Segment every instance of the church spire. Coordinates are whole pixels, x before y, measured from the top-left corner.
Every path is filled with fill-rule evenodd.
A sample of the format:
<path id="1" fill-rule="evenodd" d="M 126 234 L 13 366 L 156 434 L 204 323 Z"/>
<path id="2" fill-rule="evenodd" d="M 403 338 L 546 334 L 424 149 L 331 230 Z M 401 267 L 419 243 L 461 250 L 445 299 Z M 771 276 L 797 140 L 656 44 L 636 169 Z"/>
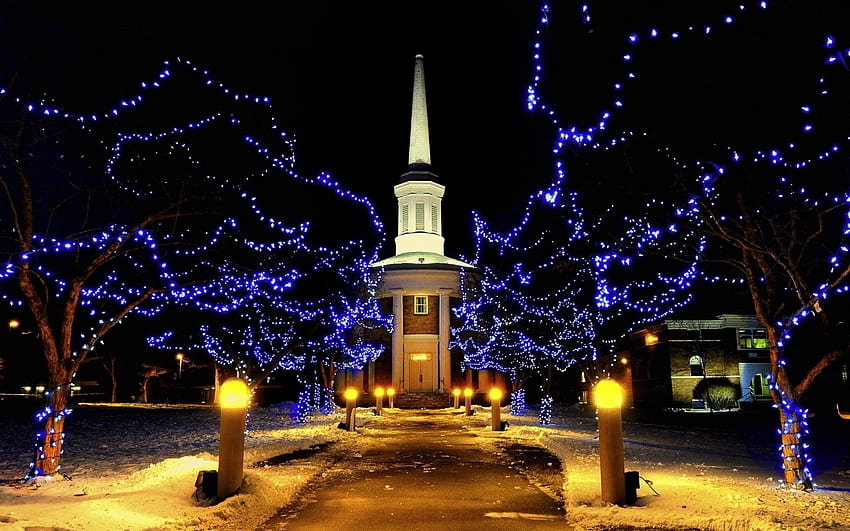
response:
<path id="1" fill-rule="evenodd" d="M 399 209 L 398 235 L 395 240 L 397 256 L 409 253 L 431 253 L 442 256 L 444 252 L 444 239 L 442 235 L 441 203 L 445 187 L 436 182 L 437 176 L 430 172 L 430 153 L 424 80 L 423 55 L 416 55 L 415 62 L 408 171 L 402 174 L 399 184 L 394 187 Z"/>
<path id="2" fill-rule="evenodd" d="M 427 109 L 425 92 L 423 56 L 421 54 L 415 56 L 415 64 L 413 94 L 411 117 L 409 156 L 408 164 L 412 165 L 417 163 L 431 165 Z"/>
<path id="3" fill-rule="evenodd" d="M 430 171 L 430 151 L 422 55 L 415 55 L 413 97 L 411 117 L 409 165 L 393 189 L 398 202 L 397 235 L 395 239 L 396 256 L 373 263 L 373 268 L 394 265 L 429 267 L 435 264 L 455 267 L 475 267 L 461 261 L 445 256 L 442 217 L 442 201 L 446 187 L 438 182 L 439 177 Z"/>

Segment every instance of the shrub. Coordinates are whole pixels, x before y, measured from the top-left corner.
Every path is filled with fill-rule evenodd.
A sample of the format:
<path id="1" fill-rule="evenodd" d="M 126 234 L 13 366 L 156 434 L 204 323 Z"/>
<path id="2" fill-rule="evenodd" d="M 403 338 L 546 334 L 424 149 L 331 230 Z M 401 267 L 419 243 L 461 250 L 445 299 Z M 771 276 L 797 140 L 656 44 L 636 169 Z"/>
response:
<path id="1" fill-rule="evenodd" d="M 726 377 L 714 377 L 701 380 L 695 387 L 693 391 L 693 397 L 696 399 L 704 400 L 709 408 L 713 410 L 717 410 L 730 409 L 736 406 L 737 402 L 740 397 L 740 391 L 737 386 Z"/>

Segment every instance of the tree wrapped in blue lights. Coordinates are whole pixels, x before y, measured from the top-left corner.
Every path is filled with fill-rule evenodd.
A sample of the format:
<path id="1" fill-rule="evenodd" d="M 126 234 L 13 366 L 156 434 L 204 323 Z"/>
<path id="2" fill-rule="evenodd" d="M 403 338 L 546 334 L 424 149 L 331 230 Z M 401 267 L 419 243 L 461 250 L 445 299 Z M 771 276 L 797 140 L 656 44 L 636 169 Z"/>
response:
<path id="1" fill-rule="evenodd" d="M 327 312 L 323 336 L 307 342 L 305 346 L 307 363 L 320 378 L 320 383 L 324 391 L 319 409 L 326 412 L 333 409 L 334 383 L 339 370 L 362 370 L 381 355 L 385 348 L 377 331 L 392 332 L 393 316 L 383 312 L 376 296 L 381 274 L 370 267 L 374 257 L 363 256 L 359 259 L 352 260 L 346 265 L 342 264 L 338 272 L 341 286 L 338 291 L 331 293 L 327 302 L 324 306 Z"/>
<path id="2" fill-rule="evenodd" d="M 630 205 L 609 206 L 599 211 L 590 195 L 584 203 L 594 207 L 591 222 L 585 210 L 577 207 L 583 194 L 562 192 L 563 179 L 530 199 L 521 223 L 507 234 L 496 234 L 481 217 L 476 217 L 476 263 L 482 271 L 477 291 L 467 290 L 461 307 L 456 312 L 463 324 L 455 330 L 467 364 L 473 368 L 494 368 L 516 374 L 529 370 L 540 376 L 542 396 L 540 422 L 546 424 L 551 416 L 553 376 L 574 365 L 583 371 L 591 382 L 604 375 L 614 361 L 615 342 L 637 326 L 666 316 L 689 301 L 697 256 L 692 250 L 700 238 L 691 232 L 649 222 L 650 215 L 661 209 L 641 203 L 639 217 L 626 214 Z M 571 201 L 559 200 L 566 195 Z"/>
<path id="3" fill-rule="evenodd" d="M 712 163 L 699 178 L 702 188 L 698 203 L 703 230 L 712 240 L 711 265 L 706 270 L 707 278 L 716 283 L 728 282 L 743 287 L 750 296 L 755 314 L 766 329 L 771 362 L 770 391 L 779 415 L 779 450 L 786 487 L 808 490 L 813 487 L 808 451 L 808 408 L 803 405 L 803 399 L 821 373 L 833 363 L 846 357 L 849 351 L 846 332 L 836 334 L 843 318 L 842 303 L 832 299 L 848 291 L 850 274 L 850 194 L 824 192 L 835 179 L 824 176 L 845 174 L 846 170 L 819 163 L 811 170 L 791 172 L 783 165 L 732 163 L 721 166 Z M 818 181 L 806 186 L 797 184 L 813 171 Z"/>
<path id="4" fill-rule="evenodd" d="M 528 107 L 548 113 L 556 130 L 555 152 L 568 145 L 607 152 L 651 136 L 679 179 L 684 198 L 675 203 L 689 226 L 707 240 L 700 266 L 715 292 L 725 283 L 747 298 L 767 331 L 771 366 L 771 394 L 779 414 L 780 457 L 786 488 L 807 489 L 813 486 L 806 447 L 807 415 L 803 397 L 826 367 L 847 354 L 847 333 L 838 326 L 843 304 L 835 299 L 848 291 L 848 226 L 846 102 L 850 40 L 846 27 L 847 3 L 837 2 L 781 4 L 756 1 L 729 6 L 713 3 L 646 10 L 638 5 L 613 13 L 588 4 L 558 20 L 589 31 L 560 34 L 565 41 L 584 40 L 598 58 L 605 52 L 621 59 L 619 66 L 596 62 L 590 80 L 574 91 L 585 95 L 575 123 L 562 124 L 542 96 L 554 94 L 542 58 L 552 7 L 543 3 L 534 48 L 535 75 L 528 91 Z M 566 53 L 560 59 L 574 68 L 569 79 L 582 78 L 577 62 Z M 670 80 L 670 64 L 677 64 L 675 81 Z"/>
<path id="5" fill-rule="evenodd" d="M 283 349 L 287 363 L 296 366 L 298 358 L 289 347 L 300 342 L 287 326 L 298 316 L 326 313 L 318 297 L 282 302 L 291 286 L 322 270 L 339 271 L 335 261 L 370 252 L 369 243 L 306 240 L 308 234 L 322 233 L 310 222 L 312 205 L 300 199 L 309 193 L 318 200 L 336 200 L 366 215 L 360 234 L 371 230 L 379 242 L 383 231 L 368 200 L 351 194 L 325 173 L 312 178 L 299 175 L 294 166 L 294 141 L 277 124 L 267 98 L 236 92 L 212 79 L 209 73 L 184 60 L 168 62 L 153 80 L 141 84 L 138 94 L 97 112 L 74 113 L 46 98 L 28 99 L 13 94 L 14 87 L 2 89 L 3 115 L 21 119 L 3 121 L 0 179 L 4 191 L 2 208 L 3 299 L 37 335 L 50 374 L 45 406 L 36 416 L 40 426 L 27 479 L 59 472 L 71 386 L 77 370 L 116 325 L 134 317 L 156 317 L 172 305 L 202 307 L 211 312 L 238 307 L 248 313 L 255 297 L 263 298 L 264 311 L 248 324 L 231 312 L 229 323 L 211 323 L 205 330 L 210 350 L 226 351 L 228 342 L 239 347 L 233 358 Z M 284 329 L 278 334 L 262 335 L 277 326 Z M 259 355 L 269 366 L 277 364 Z"/>
<path id="6" fill-rule="evenodd" d="M 495 369 L 508 374 L 511 382 L 510 409 L 512 414 L 522 415 L 527 407 L 523 385 L 535 372 L 532 358 L 515 356 L 514 326 L 518 324 L 519 316 L 509 310 L 510 299 L 508 290 L 497 284 L 489 285 L 490 280 L 495 280 L 495 275 L 485 267 L 480 270 L 485 274 L 476 274 L 473 279 L 468 278 L 468 272 L 462 273 L 461 291 L 463 303 L 454 310 L 461 324 L 453 329 L 452 346 L 460 348 L 464 353 L 464 366 L 472 370 Z M 489 298 L 483 295 L 490 294 Z"/>
<path id="7" fill-rule="evenodd" d="M 360 241 L 351 244 L 332 252 L 322 247 L 312 252 L 286 256 L 277 248 L 266 265 L 261 263 L 257 271 L 225 276 L 215 282 L 193 285 L 184 290 L 174 290 L 174 307 L 185 307 L 196 314 L 200 323 L 196 328 L 183 326 L 149 338 L 151 346 L 189 352 L 202 352 L 247 381 L 252 392 L 277 370 L 297 373 L 302 389 L 295 416 L 301 420 L 315 409 L 327 413 L 333 411 L 333 382 L 338 368 L 361 369 L 381 354 L 384 346 L 369 340 L 370 330 L 391 328 L 391 317 L 382 313 L 374 294 L 376 278 L 367 266 L 372 255 L 364 255 Z"/>
<path id="8" fill-rule="evenodd" d="M 475 214 L 476 265 L 483 269 L 479 292 L 466 291 L 463 305 L 457 312 L 464 322 L 456 331 L 470 366 L 489 366 L 514 371 L 532 367 L 542 380 L 541 423 L 548 423 L 552 398 L 549 388 L 553 373 L 577 364 L 590 383 L 605 375 L 616 360 L 615 343 L 636 327 L 665 317 L 689 303 L 704 239 L 683 223 L 694 211 L 676 207 L 673 177 L 662 183 L 653 182 L 654 174 L 632 172 L 626 156 L 612 162 L 609 154 L 598 155 L 591 145 L 596 131 L 564 127 L 556 110 L 545 101 L 541 80 L 544 25 L 548 24 L 549 6 L 543 7 L 534 47 L 534 78 L 528 89 L 527 109 L 544 118 L 552 139 L 549 153 L 550 167 L 539 169 L 543 186 L 531 195 L 512 229 L 497 231 L 480 214 Z"/>

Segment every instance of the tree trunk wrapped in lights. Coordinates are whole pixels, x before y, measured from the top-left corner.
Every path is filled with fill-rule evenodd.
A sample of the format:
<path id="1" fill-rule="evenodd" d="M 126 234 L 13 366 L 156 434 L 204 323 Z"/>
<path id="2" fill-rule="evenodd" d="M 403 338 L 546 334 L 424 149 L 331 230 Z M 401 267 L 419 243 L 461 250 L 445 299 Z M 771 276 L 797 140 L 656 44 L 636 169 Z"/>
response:
<path id="1" fill-rule="evenodd" d="M 808 490 L 813 488 L 813 477 L 809 467 L 809 457 L 806 450 L 808 431 L 808 410 L 801 406 L 793 388 L 790 383 L 785 367 L 777 361 L 771 363 L 776 369 L 770 380 L 771 395 L 779 414 L 779 435 L 780 439 L 779 452 L 783 473 L 783 484 L 787 489 Z M 777 343 L 777 333 L 773 330 L 769 330 L 768 335 L 772 345 Z M 770 357 L 779 360 L 780 353 L 778 347 L 772 347 Z"/>
<path id="2" fill-rule="evenodd" d="M 64 445 L 65 435 L 65 420 L 70 411 L 67 407 L 69 393 L 62 391 L 63 385 L 51 385 L 50 390 L 45 393 L 45 407 L 36 414 L 36 420 L 42 423 L 41 429 L 37 431 L 35 439 L 34 456 L 28 477 L 34 478 L 38 476 L 51 476 L 57 473 L 61 467 L 60 463 Z"/>

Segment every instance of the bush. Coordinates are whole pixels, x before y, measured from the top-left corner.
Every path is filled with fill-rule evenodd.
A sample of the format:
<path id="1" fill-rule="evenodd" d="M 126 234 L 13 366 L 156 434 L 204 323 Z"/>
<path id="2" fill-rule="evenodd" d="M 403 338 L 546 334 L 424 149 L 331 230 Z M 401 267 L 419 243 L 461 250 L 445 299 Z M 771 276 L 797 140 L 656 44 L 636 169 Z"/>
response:
<path id="1" fill-rule="evenodd" d="M 740 389 L 726 377 L 715 377 L 702 379 L 695 387 L 693 391 L 693 399 L 704 400 L 709 408 L 713 410 L 717 410 L 730 409 L 737 406 L 738 399 L 740 398 Z"/>

